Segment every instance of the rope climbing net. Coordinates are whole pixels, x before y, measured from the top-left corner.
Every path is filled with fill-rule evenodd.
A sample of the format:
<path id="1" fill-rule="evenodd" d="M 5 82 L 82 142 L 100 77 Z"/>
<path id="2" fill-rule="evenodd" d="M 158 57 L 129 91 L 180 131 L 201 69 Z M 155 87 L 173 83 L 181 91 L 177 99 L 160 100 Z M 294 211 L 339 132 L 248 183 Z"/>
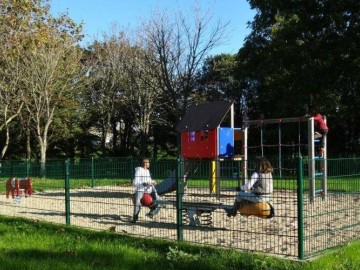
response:
<path id="1" fill-rule="evenodd" d="M 275 171 L 281 179 L 283 173 L 294 175 L 295 171 L 295 166 L 294 161 L 296 156 L 304 156 L 308 158 L 308 175 L 310 179 L 310 195 L 313 199 L 315 195 L 315 177 L 317 176 L 315 162 L 315 145 L 316 141 L 314 137 L 314 119 L 311 117 L 299 117 L 295 118 L 270 119 L 258 120 L 243 121 L 244 139 L 243 150 L 245 162 L 244 165 L 244 178 L 247 179 L 248 161 L 253 160 L 255 156 L 266 156 L 271 162 Z M 326 155 L 321 161 L 321 167 L 322 189 L 326 196 L 327 184 L 327 164 Z M 326 136 L 325 139 L 325 154 L 326 152 Z"/>

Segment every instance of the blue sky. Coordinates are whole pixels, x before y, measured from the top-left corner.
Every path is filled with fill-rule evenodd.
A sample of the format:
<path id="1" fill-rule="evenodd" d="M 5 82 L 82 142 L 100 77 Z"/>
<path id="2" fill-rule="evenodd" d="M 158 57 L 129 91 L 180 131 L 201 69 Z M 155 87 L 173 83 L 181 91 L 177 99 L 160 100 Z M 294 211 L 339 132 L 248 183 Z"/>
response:
<path id="1" fill-rule="evenodd" d="M 150 16 L 150 12 L 156 9 L 191 11 L 194 5 L 194 0 L 51 0 L 52 6 L 52 13 L 56 16 L 61 12 L 68 12 L 70 17 L 75 21 L 79 23 L 83 20 L 85 38 L 83 44 L 89 44 L 96 36 L 100 36 L 104 32 L 109 32 L 112 23 L 116 23 L 119 27 L 130 28 L 136 28 L 143 17 Z M 247 26 L 247 22 L 252 20 L 256 12 L 250 9 L 249 3 L 245 0 L 198 0 L 196 1 L 203 11 L 209 10 L 213 17 L 214 24 L 218 20 L 230 23 L 228 28 L 229 32 L 227 40 L 213 52 L 213 54 L 222 53 L 237 53 L 242 46 L 244 38 L 251 32 Z"/>

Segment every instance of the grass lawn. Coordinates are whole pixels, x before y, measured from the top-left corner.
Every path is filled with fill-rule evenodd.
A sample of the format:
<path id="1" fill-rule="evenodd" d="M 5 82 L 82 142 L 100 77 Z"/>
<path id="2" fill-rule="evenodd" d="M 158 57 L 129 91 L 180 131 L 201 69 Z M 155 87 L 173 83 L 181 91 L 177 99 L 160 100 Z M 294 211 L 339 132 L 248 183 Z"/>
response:
<path id="1" fill-rule="evenodd" d="M 160 240 L 137 238 L 116 234 L 110 231 L 102 232 L 14 218 L 0 217 L 0 250 L 0 269 L 14 270 L 19 269 L 25 270 L 30 269 L 69 269 L 73 270 L 80 269 L 84 270 L 89 269 L 154 269 L 158 270 L 165 269 L 227 269 L 260 269 L 306 269 L 310 270 L 325 269 L 342 269 L 351 270 L 360 269 L 360 242 L 356 242 L 335 250 L 330 251 L 325 255 L 308 262 L 300 262 L 252 253 L 242 252 L 224 249 Z"/>
<path id="2" fill-rule="evenodd" d="M 328 191 L 345 192 L 360 192 L 360 175 L 352 175 L 345 177 L 328 177 L 327 182 Z M 111 178 L 113 179 L 105 178 L 100 179 L 78 178 L 70 178 L 70 188 L 92 187 L 101 186 L 108 186 L 131 185 L 132 181 L 127 178 Z M 48 178 L 32 178 L 33 184 L 33 189 L 36 191 L 41 191 L 49 189 L 57 189 L 65 187 L 65 179 L 59 178 L 60 179 Z M 296 176 L 290 177 L 278 178 L 274 177 L 274 190 L 297 190 L 297 183 Z M 241 185 L 241 180 L 237 179 L 221 179 L 220 182 L 221 188 L 230 189 L 235 189 Z M 210 187 L 210 179 L 197 178 L 195 179 L 190 179 L 187 183 L 188 187 Z M 309 179 L 305 176 L 303 182 L 304 191 L 308 190 L 309 184 Z M 0 192 L 5 192 L 5 184 L 7 179 L 0 180 Z M 317 189 L 321 188 L 321 179 L 317 179 L 315 188 Z"/>

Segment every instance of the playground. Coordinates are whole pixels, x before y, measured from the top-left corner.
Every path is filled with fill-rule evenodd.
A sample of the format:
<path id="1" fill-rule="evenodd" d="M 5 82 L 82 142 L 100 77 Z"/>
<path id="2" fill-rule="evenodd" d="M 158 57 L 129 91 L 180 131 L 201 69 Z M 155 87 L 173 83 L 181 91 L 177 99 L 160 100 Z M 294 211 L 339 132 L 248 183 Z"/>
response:
<path id="1" fill-rule="evenodd" d="M 360 159 L 328 159 L 325 152 L 322 158 L 315 157 L 316 140 L 314 136 L 314 121 L 310 118 L 275 119 L 247 121 L 241 130 L 234 127 L 232 103 L 219 103 L 216 110 L 209 106 L 191 109 L 178 126 L 181 137 L 181 160 L 151 162 L 152 177 L 158 181 L 161 210 L 154 218 L 147 217 L 148 208 L 142 207 L 137 224 L 130 223 L 133 213 L 132 195 L 134 191 L 132 184 L 134 167 L 139 166 L 132 160 L 117 160 L 97 161 L 91 158 L 91 163 L 78 161 L 47 165 L 47 178 L 32 178 L 32 196 L 17 196 L 14 200 L 6 197 L 3 191 L 0 200 L 0 214 L 82 227 L 150 238 L 160 238 L 189 241 L 194 243 L 261 252 L 302 259 L 311 257 L 329 248 L 339 246 L 357 238 L 360 231 L 360 177 L 359 173 Z M 228 217 L 224 209 L 232 206 L 240 186 L 246 182 L 253 171 L 253 156 L 266 155 L 274 166 L 274 189 L 270 203 L 274 210 L 274 215 L 247 212 L 235 217 Z M 11 171 L 28 175 L 37 170 L 29 164 L 20 163 L 16 166 L 11 165 Z M 276 142 L 271 142 L 269 138 L 276 138 Z M 293 125 L 289 130 L 284 125 Z M 2 172 L 8 172 L 5 166 Z M 296 132 L 285 134 L 290 130 Z"/>

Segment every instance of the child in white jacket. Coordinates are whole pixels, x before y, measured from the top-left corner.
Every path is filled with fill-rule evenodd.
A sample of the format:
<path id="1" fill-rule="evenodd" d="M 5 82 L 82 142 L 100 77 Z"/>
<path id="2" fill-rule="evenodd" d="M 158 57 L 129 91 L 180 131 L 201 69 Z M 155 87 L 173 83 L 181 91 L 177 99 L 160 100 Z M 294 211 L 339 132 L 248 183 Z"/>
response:
<path id="1" fill-rule="evenodd" d="M 146 215 L 151 218 L 159 212 L 160 206 L 156 202 L 159 198 L 159 197 L 154 186 L 156 182 L 152 180 L 149 169 L 150 165 L 149 159 L 145 158 L 142 161 L 142 166 L 135 168 L 135 175 L 133 183 L 135 190 L 135 200 L 133 216 L 132 223 L 137 223 L 139 213 L 141 209 L 141 200 L 145 192 L 146 193 L 151 194 L 152 198 L 153 198 L 154 202 L 150 207 L 150 212 Z"/>

